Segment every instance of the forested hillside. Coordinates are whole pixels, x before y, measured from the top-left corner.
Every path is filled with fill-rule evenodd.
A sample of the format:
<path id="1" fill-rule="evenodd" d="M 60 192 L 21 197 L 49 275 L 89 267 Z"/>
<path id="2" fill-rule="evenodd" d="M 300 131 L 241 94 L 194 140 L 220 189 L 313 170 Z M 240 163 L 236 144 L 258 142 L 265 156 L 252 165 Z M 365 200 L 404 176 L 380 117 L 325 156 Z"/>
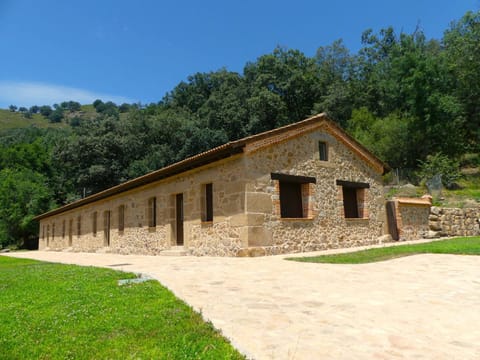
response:
<path id="1" fill-rule="evenodd" d="M 340 40 L 326 46 L 321 46 L 314 57 L 309 57 L 297 50 L 278 48 L 245 65 L 243 73 L 230 72 L 224 69 L 208 73 L 198 73 L 181 82 L 156 104 L 115 104 L 98 100 L 88 106 L 69 101 L 52 107 L 45 105 L 17 109 L 15 105 L 0 113 L 0 246 L 19 243 L 36 237 L 37 225 L 32 220 L 33 216 L 65 203 L 96 192 L 226 142 L 303 119 L 314 113 L 325 112 L 393 168 L 414 169 L 428 159 L 439 158 L 454 166 L 466 153 L 480 153 L 480 12 L 469 13 L 446 29 L 442 39 L 427 39 L 420 28 L 410 34 L 398 33 L 391 27 L 376 32 L 368 30 L 361 34 L 363 47 L 356 53 L 350 52 Z"/>

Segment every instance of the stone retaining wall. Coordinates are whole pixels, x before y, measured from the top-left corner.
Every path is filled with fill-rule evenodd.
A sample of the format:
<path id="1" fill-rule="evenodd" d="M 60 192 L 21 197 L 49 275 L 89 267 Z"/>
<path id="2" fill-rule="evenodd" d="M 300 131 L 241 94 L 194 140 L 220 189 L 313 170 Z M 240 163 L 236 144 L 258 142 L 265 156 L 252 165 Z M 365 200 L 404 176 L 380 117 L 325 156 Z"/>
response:
<path id="1" fill-rule="evenodd" d="M 429 220 L 430 233 L 428 234 L 432 237 L 445 236 L 480 236 L 480 208 L 468 208 L 464 209 L 456 208 L 450 208 L 432 207 L 430 211 Z"/>
<path id="2" fill-rule="evenodd" d="M 447 236 L 480 236 L 480 208 L 446 208 L 431 206 L 431 199 L 428 195 L 421 198 L 398 198 L 394 199 L 395 203 L 396 219 L 397 227 L 400 241 L 413 240 L 425 238 L 435 238 Z"/>

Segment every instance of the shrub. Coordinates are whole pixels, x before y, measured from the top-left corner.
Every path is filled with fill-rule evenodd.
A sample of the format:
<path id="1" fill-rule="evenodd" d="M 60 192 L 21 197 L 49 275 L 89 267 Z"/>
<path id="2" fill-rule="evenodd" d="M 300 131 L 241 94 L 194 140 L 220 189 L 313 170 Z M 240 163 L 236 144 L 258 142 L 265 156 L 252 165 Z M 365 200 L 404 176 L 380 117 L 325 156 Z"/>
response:
<path id="1" fill-rule="evenodd" d="M 442 178 L 442 183 L 445 187 L 449 188 L 453 188 L 456 182 L 461 176 L 459 164 L 456 160 L 448 158 L 447 156 L 440 153 L 433 155 L 428 155 L 425 161 L 420 161 L 420 164 L 418 174 L 424 183 L 436 175 L 441 174 Z"/>

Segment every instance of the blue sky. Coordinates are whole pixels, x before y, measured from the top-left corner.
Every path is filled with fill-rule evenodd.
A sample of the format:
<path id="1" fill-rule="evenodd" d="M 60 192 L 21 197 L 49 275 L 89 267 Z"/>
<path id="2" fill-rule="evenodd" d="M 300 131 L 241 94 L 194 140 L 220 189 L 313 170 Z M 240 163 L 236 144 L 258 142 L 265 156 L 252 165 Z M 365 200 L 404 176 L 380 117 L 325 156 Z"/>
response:
<path id="1" fill-rule="evenodd" d="M 369 27 L 376 31 L 391 24 L 397 32 L 413 32 L 418 24 L 429 38 L 440 38 L 452 20 L 458 20 L 468 10 L 476 11 L 480 10 L 480 0 L 366 0 L 322 1 L 306 0 L 286 1 L 280 0 L 204 1 L 104 0 L 0 0 L 0 41 L 2 45 L 0 59 L 0 107 L 5 109 L 9 105 L 25 106 L 49 104 L 69 100 L 90 103 L 97 98 L 122 102 L 157 102 L 178 83 L 194 73 L 213 71 L 223 67 L 231 71 L 242 72 L 245 63 L 271 51 L 278 45 L 299 50 L 312 57 L 319 46 L 328 45 L 341 37 L 349 49 L 355 52 L 359 49 L 361 33 Z"/>

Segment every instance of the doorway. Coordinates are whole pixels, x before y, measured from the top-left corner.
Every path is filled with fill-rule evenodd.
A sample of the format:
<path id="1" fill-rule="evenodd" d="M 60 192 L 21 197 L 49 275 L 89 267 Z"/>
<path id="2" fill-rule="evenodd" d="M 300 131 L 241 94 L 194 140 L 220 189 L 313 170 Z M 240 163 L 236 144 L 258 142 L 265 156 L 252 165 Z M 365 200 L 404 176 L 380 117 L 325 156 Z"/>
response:
<path id="1" fill-rule="evenodd" d="M 184 244 L 184 223 L 183 225 L 184 219 L 183 198 L 183 193 L 181 193 L 176 195 L 176 245 L 179 246 L 183 246 Z"/>

